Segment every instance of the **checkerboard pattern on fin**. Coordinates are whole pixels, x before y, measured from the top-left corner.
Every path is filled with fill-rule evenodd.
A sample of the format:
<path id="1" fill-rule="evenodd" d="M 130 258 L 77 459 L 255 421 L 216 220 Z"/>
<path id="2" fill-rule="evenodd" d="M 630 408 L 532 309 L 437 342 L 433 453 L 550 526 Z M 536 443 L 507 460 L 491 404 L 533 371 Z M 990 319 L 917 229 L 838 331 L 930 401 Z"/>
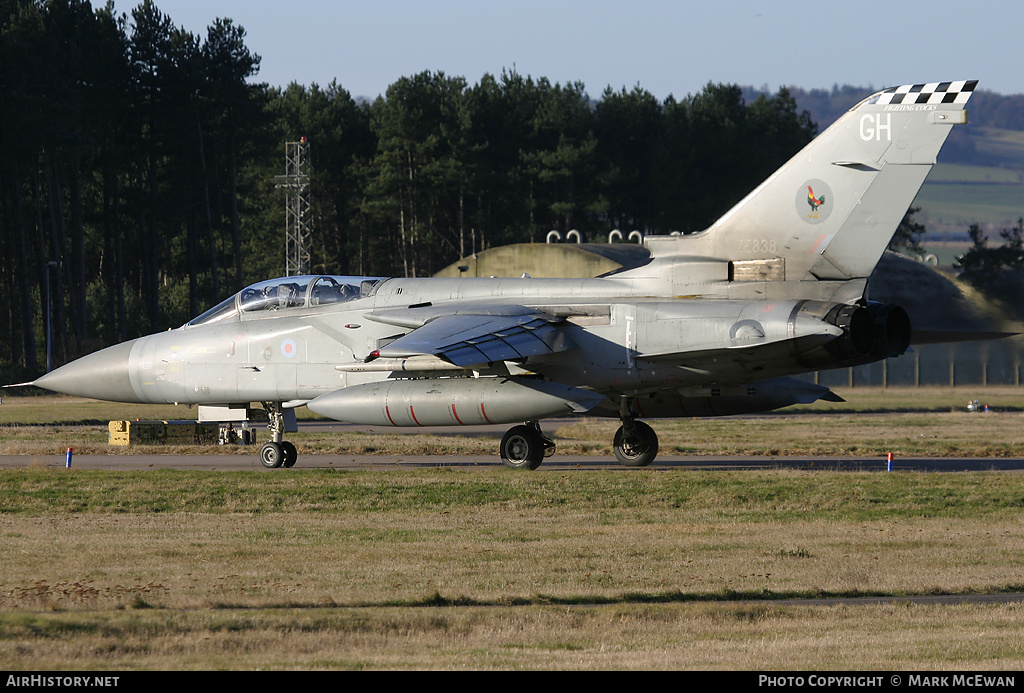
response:
<path id="1" fill-rule="evenodd" d="M 977 79 L 968 81 L 958 81 L 899 86 L 883 90 L 871 102 L 884 105 L 895 104 L 962 104 L 966 103 L 977 85 Z"/>

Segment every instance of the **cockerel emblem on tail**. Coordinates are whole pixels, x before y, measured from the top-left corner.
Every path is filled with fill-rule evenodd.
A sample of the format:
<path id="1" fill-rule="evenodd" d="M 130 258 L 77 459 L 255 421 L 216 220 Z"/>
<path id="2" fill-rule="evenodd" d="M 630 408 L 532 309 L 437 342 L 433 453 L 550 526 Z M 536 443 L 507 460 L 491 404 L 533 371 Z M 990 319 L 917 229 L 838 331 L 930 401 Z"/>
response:
<path id="1" fill-rule="evenodd" d="M 820 198 L 816 197 L 811 186 L 807 186 L 808 193 L 807 200 L 808 204 L 811 208 L 811 214 L 808 215 L 809 218 L 817 218 L 819 213 L 819 207 L 824 204 L 826 199 L 824 194 Z"/>

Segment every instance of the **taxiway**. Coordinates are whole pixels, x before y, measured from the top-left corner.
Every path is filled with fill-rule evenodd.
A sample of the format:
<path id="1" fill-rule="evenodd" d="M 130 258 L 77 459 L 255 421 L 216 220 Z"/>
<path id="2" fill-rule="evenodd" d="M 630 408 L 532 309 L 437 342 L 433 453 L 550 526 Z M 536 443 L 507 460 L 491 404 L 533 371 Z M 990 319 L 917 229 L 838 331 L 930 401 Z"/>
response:
<path id="1" fill-rule="evenodd" d="M 661 456 L 650 466 L 640 469 L 623 468 L 613 456 L 589 455 L 555 455 L 544 462 L 535 472 L 540 473 L 547 471 L 619 469 L 625 472 L 642 473 L 646 470 L 684 469 L 703 470 L 746 470 L 799 469 L 813 471 L 920 472 L 954 472 L 983 471 L 1024 472 L 1024 459 L 1015 458 L 919 457 L 896 458 L 890 467 L 886 459 L 877 457 L 805 456 Z M 266 469 L 259 463 L 257 446 L 237 447 L 235 454 L 163 454 L 148 452 L 102 455 L 90 454 L 72 455 L 71 469 L 121 470 L 180 469 L 222 471 L 250 470 L 271 473 L 298 473 L 311 469 L 370 469 L 384 471 L 391 469 L 422 467 L 452 467 L 483 470 L 503 467 L 498 455 L 326 455 L 302 454 L 296 467 L 289 469 Z M 66 455 L 0 455 L 0 469 L 36 467 L 66 468 Z"/>

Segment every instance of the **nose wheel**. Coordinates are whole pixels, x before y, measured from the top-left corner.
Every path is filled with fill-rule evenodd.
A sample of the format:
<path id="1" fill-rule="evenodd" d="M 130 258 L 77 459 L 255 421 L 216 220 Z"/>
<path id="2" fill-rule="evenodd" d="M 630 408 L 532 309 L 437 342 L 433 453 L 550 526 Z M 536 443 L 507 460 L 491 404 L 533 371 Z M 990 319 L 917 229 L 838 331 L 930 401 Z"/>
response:
<path id="1" fill-rule="evenodd" d="M 278 468 L 283 467 L 288 468 L 293 467 L 297 459 L 297 450 L 291 442 L 285 441 L 280 442 L 269 442 L 263 445 L 260 452 L 260 460 L 264 467 L 271 468 Z"/>

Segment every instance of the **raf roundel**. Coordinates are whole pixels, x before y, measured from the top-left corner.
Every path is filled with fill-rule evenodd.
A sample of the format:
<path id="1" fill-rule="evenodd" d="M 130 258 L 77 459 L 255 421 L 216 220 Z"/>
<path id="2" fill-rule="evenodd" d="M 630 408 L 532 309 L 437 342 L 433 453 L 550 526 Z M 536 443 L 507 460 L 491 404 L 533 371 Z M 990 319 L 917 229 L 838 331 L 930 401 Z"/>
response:
<path id="1" fill-rule="evenodd" d="M 294 357 L 297 351 L 297 346 L 294 340 L 290 339 L 285 339 L 281 345 L 281 353 L 286 358 L 290 358 Z"/>

